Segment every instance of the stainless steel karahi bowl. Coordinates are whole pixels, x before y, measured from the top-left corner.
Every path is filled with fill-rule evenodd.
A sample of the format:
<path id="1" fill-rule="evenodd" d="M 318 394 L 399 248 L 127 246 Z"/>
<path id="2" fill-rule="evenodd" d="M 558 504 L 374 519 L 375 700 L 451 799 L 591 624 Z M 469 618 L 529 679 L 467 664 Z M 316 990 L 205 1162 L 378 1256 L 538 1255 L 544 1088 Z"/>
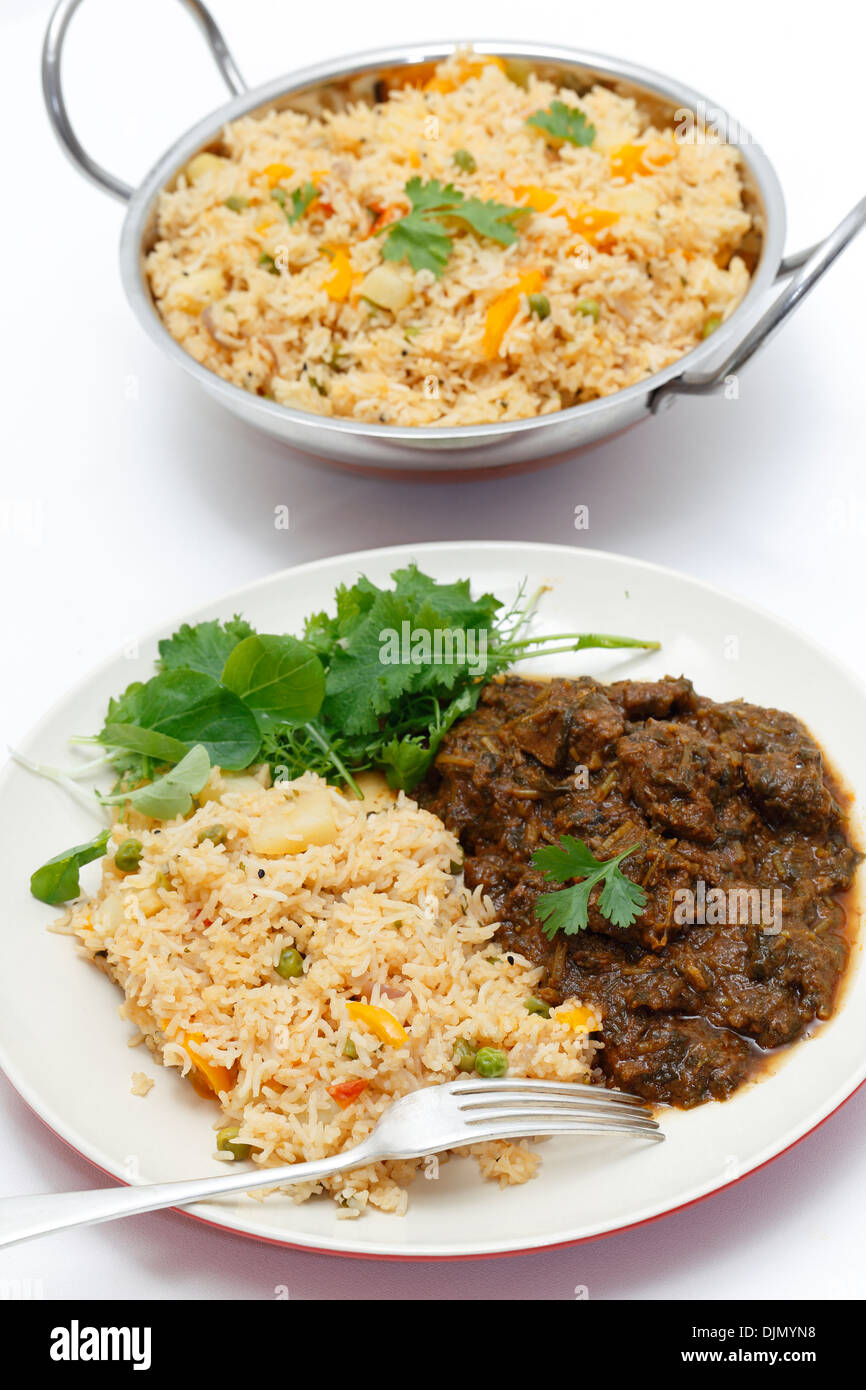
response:
<path id="1" fill-rule="evenodd" d="M 779 181 L 769 160 L 729 114 L 696 91 L 642 67 L 587 52 L 526 42 L 482 40 L 407 45 L 331 60 L 248 90 L 215 22 L 201 0 L 181 0 L 200 26 L 233 99 L 201 120 L 169 148 L 135 191 L 95 163 L 80 145 L 68 117 L 61 84 L 61 57 L 69 22 L 82 0 L 60 0 L 50 21 L 43 53 L 43 87 L 49 114 L 62 145 L 81 172 L 109 194 L 129 204 L 119 249 L 124 287 L 135 314 L 156 345 L 235 415 L 299 450 L 363 471 L 458 473 L 526 467 L 617 433 L 674 402 L 678 395 L 710 392 L 732 378 L 786 319 L 866 222 L 865 197 L 824 241 L 804 252 L 784 257 L 785 205 Z M 744 250 L 752 269 L 751 285 L 741 305 L 707 342 L 642 382 L 607 397 L 532 419 L 461 427 L 399 427 L 321 416 L 276 404 L 234 386 L 194 360 L 170 335 L 153 303 L 143 263 L 154 242 L 158 197 L 196 153 L 219 141 L 224 125 L 240 117 L 292 106 L 309 113 L 370 95 L 381 76 L 440 60 L 467 45 L 510 62 L 528 64 L 579 94 L 596 82 L 638 99 L 656 123 L 674 128 L 689 120 L 702 122 L 738 146 L 747 202 L 754 215 L 755 235 Z M 768 292 L 781 281 L 785 288 L 768 304 Z"/>

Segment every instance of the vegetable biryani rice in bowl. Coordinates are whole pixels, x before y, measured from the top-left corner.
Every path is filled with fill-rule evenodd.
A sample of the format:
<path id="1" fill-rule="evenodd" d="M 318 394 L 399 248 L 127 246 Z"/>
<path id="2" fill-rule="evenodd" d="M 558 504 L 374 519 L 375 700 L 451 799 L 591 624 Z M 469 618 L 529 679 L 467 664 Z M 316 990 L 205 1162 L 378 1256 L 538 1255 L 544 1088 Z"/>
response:
<path id="1" fill-rule="evenodd" d="M 452 1080 L 464 1071 L 582 1082 L 592 1080 L 598 1021 L 575 999 L 551 1010 L 535 993 L 542 971 L 490 944 L 496 926 L 489 901 L 462 886 L 459 843 L 440 820 L 402 793 L 395 799 L 375 773 L 367 776 L 364 801 L 342 794 L 314 774 L 266 788 L 264 776 L 227 777 L 214 769 L 192 816 L 159 823 L 130 809 L 114 824 L 99 891 L 73 909 L 61 929 L 75 936 L 86 955 L 122 987 L 126 999 L 121 1010 L 157 1058 L 180 1071 L 219 1103 L 217 1158 L 246 1158 L 267 1165 L 325 1157 L 363 1140 L 392 1101 L 420 1087 Z M 324 1181 L 285 1189 L 295 1202 L 324 1190 L 333 1195 L 345 1216 L 357 1216 L 369 1205 L 400 1213 L 407 1207 L 406 1187 L 423 1160 L 375 1163 Z M 522 1140 L 473 1146 L 484 1175 L 508 1185 L 533 1177 L 539 1159 Z"/>
<path id="2" fill-rule="evenodd" d="M 431 69 L 377 84 L 376 100 L 314 115 L 291 109 L 233 121 L 209 150 L 195 156 L 159 202 L 155 243 L 145 262 L 156 306 L 171 334 L 193 358 L 231 383 L 284 405 L 317 414 L 404 426 L 460 426 L 520 419 L 550 413 L 632 386 L 679 359 L 715 330 L 741 302 L 750 280 L 744 245 L 752 230 L 736 148 L 708 137 L 654 126 L 637 101 L 597 84 L 581 96 L 499 59 L 463 52 Z"/>

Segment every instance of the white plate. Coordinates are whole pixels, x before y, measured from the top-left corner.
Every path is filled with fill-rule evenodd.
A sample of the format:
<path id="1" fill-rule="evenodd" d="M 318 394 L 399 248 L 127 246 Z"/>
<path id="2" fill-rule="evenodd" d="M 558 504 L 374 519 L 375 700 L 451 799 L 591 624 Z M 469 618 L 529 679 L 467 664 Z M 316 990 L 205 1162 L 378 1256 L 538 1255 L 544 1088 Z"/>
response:
<path id="1" fill-rule="evenodd" d="M 603 1139 L 546 1143 L 540 1176 L 528 1185 L 504 1190 L 482 1181 L 472 1160 L 450 1160 L 435 1181 L 415 1180 L 405 1218 L 372 1213 L 354 1222 L 339 1221 L 328 1199 L 297 1206 L 279 1195 L 259 1204 L 246 1196 L 195 1205 L 190 1214 L 247 1235 L 354 1256 L 455 1257 L 522 1251 L 580 1240 L 648 1220 L 707 1195 L 773 1158 L 829 1116 L 866 1078 L 866 979 L 857 948 L 841 1009 L 831 1022 L 788 1053 L 773 1073 L 727 1102 L 664 1116 L 667 1143 L 643 1147 L 638 1142 Z M 263 631 L 299 631 L 308 612 L 331 607 L 335 587 L 365 573 L 378 584 L 411 558 L 440 580 L 471 576 L 474 588 L 510 598 L 521 578 L 551 586 L 542 603 L 536 630 L 606 630 L 661 639 L 660 653 L 587 652 L 550 661 L 544 669 L 612 678 L 687 674 L 700 692 L 719 701 L 738 697 L 791 710 L 809 725 L 856 796 L 855 830 L 862 838 L 866 791 L 865 692 L 851 675 L 808 640 L 752 606 L 670 571 L 608 554 L 543 545 L 487 542 L 404 546 L 317 561 L 267 579 L 182 619 L 193 621 L 241 612 Z M 70 940 L 45 931 L 51 912 L 28 895 L 29 872 L 60 849 L 88 838 L 95 830 L 85 811 L 59 789 L 12 765 L 0 777 L 0 875 L 7 901 L 0 986 L 0 1063 L 15 1087 L 51 1128 L 105 1171 L 129 1182 L 180 1179 L 219 1170 L 210 1157 L 214 1108 L 175 1073 L 125 1045 L 130 1029 L 117 1018 L 118 993 L 108 980 L 74 955 Z M 25 742 L 21 751 L 38 761 L 69 764 L 68 736 L 98 729 L 109 695 L 152 673 L 157 641 L 177 624 L 166 624 L 133 659 L 117 656 L 55 707 Z M 158 1082 L 145 1100 L 130 1095 L 130 1072 L 142 1067 Z"/>

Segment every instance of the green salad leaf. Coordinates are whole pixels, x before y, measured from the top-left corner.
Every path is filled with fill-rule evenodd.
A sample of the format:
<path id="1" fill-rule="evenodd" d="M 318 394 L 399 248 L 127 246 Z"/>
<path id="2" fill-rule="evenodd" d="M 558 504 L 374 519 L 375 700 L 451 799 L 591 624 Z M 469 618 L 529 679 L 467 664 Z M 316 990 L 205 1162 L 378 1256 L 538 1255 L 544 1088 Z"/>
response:
<path id="1" fill-rule="evenodd" d="M 242 770 L 255 760 L 261 744 L 261 735 L 254 712 L 240 697 L 203 672 L 181 667 L 175 667 L 161 672 L 146 683 L 136 683 L 130 686 L 119 699 L 111 703 L 106 724 L 99 736 L 99 742 L 110 745 L 110 730 L 117 725 L 132 726 L 166 735 L 188 748 L 197 743 L 205 747 L 213 763 L 229 770 Z"/>
<path id="2" fill-rule="evenodd" d="M 105 854 L 110 831 L 106 828 L 91 840 L 59 854 L 33 873 L 30 882 L 30 890 L 33 896 L 46 904 L 57 905 L 78 897 L 80 892 L 79 871 L 83 866 Z"/>
<path id="3" fill-rule="evenodd" d="M 190 751 L 187 744 L 168 735 L 130 723 L 105 723 L 98 740 L 110 748 L 138 754 L 159 764 L 170 764 L 178 762 Z"/>
<path id="4" fill-rule="evenodd" d="M 597 902 L 601 915 L 615 926 L 623 928 L 632 925 L 646 905 L 646 894 L 643 888 L 625 875 L 619 865 L 640 847 L 638 843 L 605 861 L 597 860 L 584 841 L 569 835 L 562 835 L 559 846 L 545 846 L 535 851 L 531 857 L 532 864 L 550 880 L 561 883 L 576 879 L 582 880 L 570 888 L 542 893 L 536 900 L 534 910 L 544 933 L 551 941 L 560 929 L 569 936 L 587 927 L 590 897 L 595 887 L 602 886 Z"/>
<path id="5" fill-rule="evenodd" d="M 160 669 L 150 680 L 134 682 L 110 702 L 98 741 L 106 752 L 88 770 L 109 763 L 118 778 L 108 804 L 128 803 L 157 820 L 187 814 L 214 765 L 231 771 L 266 762 L 274 778 L 291 779 L 310 771 L 359 793 L 353 774 L 370 767 L 383 770 L 391 787 L 412 790 L 427 772 L 448 729 L 476 706 L 487 681 L 519 660 L 591 648 L 656 648 L 656 642 L 601 633 L 526 634 L 542 589 L 527 600 L 522 588 L 508 610 L 491 592 L 474 597 L 468 579 L 442 583 L 410 564 L 390 574 L 390 584 L 378 585 L 364 575 L 336 590 L 333 609 L 310 614 L 300 638 L 287 634 L 257 634 L 243 617 L 185 625 L 159 645 Z M 592 886 L 603 881 L 600 909 L 624 922 L 638 887 L 623 887 L 613 870 L 594 861 L 571 859 L 569 877 L 583 876 L 587 882 L 562 894 L 542 894 L 548 930 L 578 930 Z M 75 855 L 89 852 L 84 845 L 47 865 L 65 888 L 76 889 Z M 28 766 L 83 795 L 72 775 L 29 762 Z M 53 891 L 52 883 L 35 878 L 37 889 Z M 540 861 L 553 872 L 559 861 Z"/>
<path id="6" fill-rule="evenodd" d="M 252 634 L 236 645 L 227 660 L 222 673 L 222 684 L 244 701 L 246 705 L 258 714 L 288 725 L 302 724 L 315 717 L 320 710 L 325 691 L 325 674 L 321 661 L 313 648 L 291 636 L 262 635 Z"/>
<path id="7" fill-rule="evenodd" d="M 210 774 L 211 762 L 206 748 L 196 744 L 176 766 L 151 782 L 131 790 L 121 790 L 102 799 L 108 804 L 128 803 L 144 815 L 156 819 L 165 820 L 185 815 L 192 809 L 192 797 L 202 789 Z"/>

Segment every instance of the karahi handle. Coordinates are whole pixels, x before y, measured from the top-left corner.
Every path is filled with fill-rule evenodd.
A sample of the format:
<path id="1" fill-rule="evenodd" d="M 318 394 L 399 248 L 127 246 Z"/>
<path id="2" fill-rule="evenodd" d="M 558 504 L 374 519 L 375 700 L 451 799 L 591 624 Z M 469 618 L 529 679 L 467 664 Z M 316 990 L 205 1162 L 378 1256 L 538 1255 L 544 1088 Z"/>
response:
<path id="1" fill-rule="evenodd" d="M 76 135 L 67 111 L 62 85 L 61 68 L 63 51 L 69 25 L 82 0 L 60 0 L 52 14 L 45 37 L 42 55 L 42 82 L 44 99 L 51 124 L 62 147 L 75 166 L 95 185 L 125 203 L 132 196 L 133 188 L 104 168 L 89 156 Z M 202 0 L 181 0 L 203 32 L 214 60 L 231 93 L 236 96 L 248 89 L 218 26 Z"/>

